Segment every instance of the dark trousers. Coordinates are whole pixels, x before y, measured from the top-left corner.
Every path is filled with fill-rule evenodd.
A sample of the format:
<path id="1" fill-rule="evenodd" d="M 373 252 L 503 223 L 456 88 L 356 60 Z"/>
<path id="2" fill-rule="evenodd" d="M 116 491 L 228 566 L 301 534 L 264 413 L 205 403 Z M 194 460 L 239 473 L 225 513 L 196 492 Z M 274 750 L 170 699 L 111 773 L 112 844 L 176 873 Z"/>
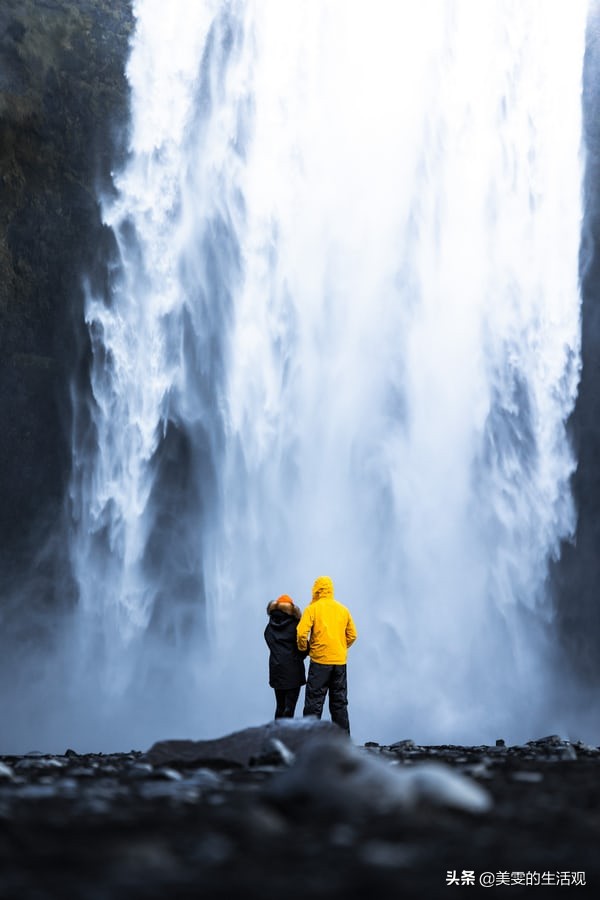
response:
<path id="1" fill-rule="evenodd" d="M 290 689 L 275 689 L 276 704 L 275 719 L 280 718 L 293 718 L 300 691 L 300 687 Z"/>
<path id="2" fill-rule="evenodd" d="M 328 665 L 317 663 L 311 660 L 309 666 L 305 695 L 304 716 L 314 715 L 320 720 L 326 695 L 329 691 L 329 708 L 332 721 L 347 732 L 350 732 L 347 708 L 347 676 L 346 665 Z"/>

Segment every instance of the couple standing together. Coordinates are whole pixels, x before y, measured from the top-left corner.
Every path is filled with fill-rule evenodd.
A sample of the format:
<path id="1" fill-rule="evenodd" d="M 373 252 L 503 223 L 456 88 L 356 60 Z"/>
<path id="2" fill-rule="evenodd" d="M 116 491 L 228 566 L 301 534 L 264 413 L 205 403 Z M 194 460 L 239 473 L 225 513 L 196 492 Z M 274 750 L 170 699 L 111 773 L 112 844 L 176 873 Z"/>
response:
<path id="1" fill-rule="evenodd" d="M 304 716 L 313 715 L 320 719 L 326 695 L 329 691 L 329 707 L 332 721 L 349 733 L 346 663 L 347 651 L 358 635 L 349 610 L 334 598 L 333 581 L 324 575 L 314 582 L 311 602 L 302 614 L 287 594 L 268 604 L 269 621 L 265 630 L 265 639 L 270 650 L 269 665 L 269 684 L 275 690 L 276 704 L 275 718 L 293 718 L 302 684 L 306 684 Z M 305 675 L 304 662 L 306 655 L 310 657 L 308 679 Z"/>

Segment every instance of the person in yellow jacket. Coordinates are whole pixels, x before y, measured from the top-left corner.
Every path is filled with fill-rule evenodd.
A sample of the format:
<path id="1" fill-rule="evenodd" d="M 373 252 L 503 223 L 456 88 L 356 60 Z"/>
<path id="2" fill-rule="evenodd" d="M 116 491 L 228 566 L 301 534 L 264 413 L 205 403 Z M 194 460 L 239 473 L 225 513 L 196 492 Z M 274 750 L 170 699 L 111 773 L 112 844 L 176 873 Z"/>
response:
<path id="1" fill-rule="evenodd" d="M 300 651 L 309 650 L 309 668 L 305 694 L 304 716 L 314 715 L 320 720 L 326 695 L 329 691 L 329 708 L 332 721 L 349 733 L 346 662 L 348 648 L 356 641 L 357 633 L 350 611 L 335 599 L 332 579 L 323 575 L 315 580 L 312 591 L 312 600 L 303 613 L 297 627 L 297 644 Z"/>

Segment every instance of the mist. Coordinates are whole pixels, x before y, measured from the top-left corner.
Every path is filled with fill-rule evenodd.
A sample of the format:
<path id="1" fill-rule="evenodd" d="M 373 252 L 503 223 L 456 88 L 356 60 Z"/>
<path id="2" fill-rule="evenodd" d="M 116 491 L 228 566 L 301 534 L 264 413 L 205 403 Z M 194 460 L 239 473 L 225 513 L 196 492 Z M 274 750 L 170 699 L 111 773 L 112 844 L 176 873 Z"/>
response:
<path id="1" fill-rule="evenodd" d="M 113 173 L 113 191 L 101 196 L 103 220 L 114 238 L 104 291 L 86 282 L 84 318 L 92 351 L 88 383 L 73 380 L 72 478 L 65 504 L 68 555 L 75 602 L 55 624 L 51 645 L 36 652 L 35 672 L 19 683 L 9 752 L 37 749 L 120 750 L 167 737 L 206 737 L 269 720 L 273 714 L 263 636 L 266 603 L 285 591 L 303 609 L 316 576 L 332 576 L 337 598 L 351 609 L 360 636 L 348 659 L 350 720 L 354 740 L 466 743 L 517 742 L 556 732 L 591 740 L 593 726 L 565 676 L 548 571 L 563 542 L 573 538 L 577 520 L 570 482 L 577 463 L 565 429 L 576 400 L 581 367 L 579 262 L 584 158 L 581 103 L 587 3 L 429 1 L 410 7 L 391 2 L 184 3 L 138 0 L 128 73 L 131 90 L 130 146 L 126 164 Z"/>

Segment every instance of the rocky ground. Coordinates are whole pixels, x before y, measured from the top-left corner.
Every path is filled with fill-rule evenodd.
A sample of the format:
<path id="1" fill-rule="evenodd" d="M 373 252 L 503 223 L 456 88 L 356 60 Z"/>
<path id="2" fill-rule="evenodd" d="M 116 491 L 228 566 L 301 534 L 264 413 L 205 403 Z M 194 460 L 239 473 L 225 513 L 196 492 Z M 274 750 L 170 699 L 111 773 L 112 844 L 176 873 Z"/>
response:
<path id="1" fill-rule="evenodd" d="M 274 723 L 211 742 L 163 742 L 145 753 L 40 755 L 0 757 L 0 898 L 75 898 L 242 897 L 246 898 L 443 897 L 457 893 L 480 894 L 486 882 L 510 898 L 543 889 L 543 896 L 588 890 L 600 882 L 600 856 L 596 847 L 600 826 L 600 750 L 552 736 L 520 746 L 416 746 L 413 742 L 355 747 L 330 724 Z"/>

